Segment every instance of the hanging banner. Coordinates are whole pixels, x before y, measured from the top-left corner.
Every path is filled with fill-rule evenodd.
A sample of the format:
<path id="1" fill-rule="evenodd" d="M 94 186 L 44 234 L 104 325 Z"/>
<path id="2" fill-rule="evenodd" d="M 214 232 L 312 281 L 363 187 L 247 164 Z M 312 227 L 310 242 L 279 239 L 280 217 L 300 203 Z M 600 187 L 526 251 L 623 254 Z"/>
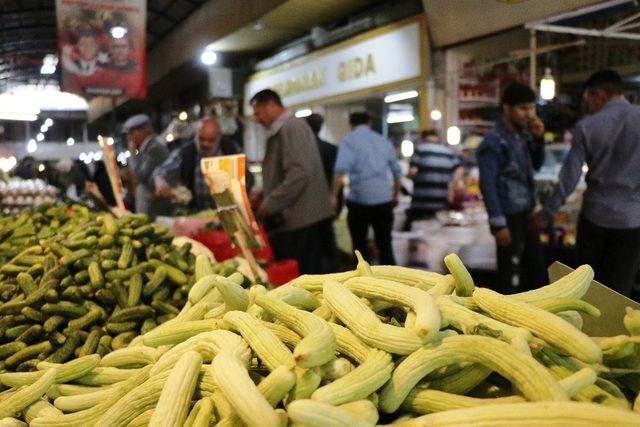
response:
<path id="1" fill-rule="evenodd" d="M 144 98 L 146 94 L 146 58 L 145 54 L 146 0 L 56 0 L 58 41 L 61 69 L 61 86 L 64 91 L 76 93 L 85 97 L 100 96 L 108 96 L 134 98 Z"/>

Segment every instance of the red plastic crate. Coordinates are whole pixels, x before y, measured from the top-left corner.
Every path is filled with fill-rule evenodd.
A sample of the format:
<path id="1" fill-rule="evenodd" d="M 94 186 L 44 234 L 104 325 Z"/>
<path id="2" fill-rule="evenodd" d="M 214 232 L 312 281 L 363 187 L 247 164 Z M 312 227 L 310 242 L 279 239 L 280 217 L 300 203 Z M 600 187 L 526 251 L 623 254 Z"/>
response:
<path id="1" fill-rule="evenodd" d="M 299 276 L 299 268 L 296 260 L 291 259 L 280 261 L 276 261 L 270 264 L 265 268 L 265 272 L 267 273 L 270 283 L 276 286 L 284 285 L 285 284 Z"/>
<path id="2" fill-rule="evenodd" d="M 224 231 L 220 230 L 202 230 L 190 236 L 195 240 L 201 243 L 211 250 L 218 261 L 222 261 L 233 258 L 240 254 L 240 249 L 233 246 L 232 241 Z M 273 252 L 268 239 L 267 235 L 262 226 L 260 226 L 261 235 L 265 243 L 264 247 L 252 251 L 255 257 L 265 260 L 268 263 L 273 260 Z"/>

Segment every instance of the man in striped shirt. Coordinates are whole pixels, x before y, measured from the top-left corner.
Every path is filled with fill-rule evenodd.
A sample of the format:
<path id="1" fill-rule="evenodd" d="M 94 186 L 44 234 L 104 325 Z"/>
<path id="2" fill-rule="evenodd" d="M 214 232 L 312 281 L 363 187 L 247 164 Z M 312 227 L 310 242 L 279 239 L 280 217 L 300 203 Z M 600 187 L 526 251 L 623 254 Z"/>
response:
<path id="1" fill-rule="evenodd" d="M 409 176 L 414 182 L 414 186 L 411 204 L 407 212 L 407 219 L 405 225 L 405 231 L 411 230 L 411 223 L 415 220 L 432 218 L 438 210 L 446 209 L 452 184 L 462 180 L 463 170 L 459 158 L 455 152 L 441 143 L 437 131 L 433 130 L 424 130 L 421 134 L 421 141 L 416 147 L 410 162 Z"/>

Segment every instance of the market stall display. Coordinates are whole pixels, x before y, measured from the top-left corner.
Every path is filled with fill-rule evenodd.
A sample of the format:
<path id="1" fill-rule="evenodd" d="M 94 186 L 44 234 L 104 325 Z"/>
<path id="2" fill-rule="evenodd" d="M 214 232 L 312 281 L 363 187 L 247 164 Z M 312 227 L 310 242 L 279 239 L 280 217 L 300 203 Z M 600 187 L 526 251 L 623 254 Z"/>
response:
<path id="1" fill-rule="evenodd" d="M 9 388 L 0 394 L 0 418 L 20 426 L 19 418 L 35 426 L 126 425 L 370 426 L 397 421 L 402 426 L 484 425 L 640 425 L 640 414 L 631 410 L 638 388 L 638 312 L 629 309 L 624 322 L 630 335 L 607 338 L 590 337 L 581 331 L 581 315 L 599 316 L 598 309 L 581 300 L 594 278 L 592 269 L 585 265 L 550 285 L 525 293 L 507 296 L 476 286 L 458 257 L 450 254 L 444 261 L 451 273 L 447 275 L 392 266 L 370 266 L 361 259 L 356 270 L 326 275 L 304 276 L 272 291 L 261 285 L 249 285 L 235 274 L 228 277 L 215 274 L 205 255 L 196 258 L 197 281 L 189 291 L 187 301 L 177 317 L 136 338 L 128 345 L 103 356 L 89 355 L 61 364 L 43 361 L 35 364 L 33 372 L 0 373 L 0 382 Z"/>
<path id="2" fill-rule="evenodd" d="M 47 202 L 56 202 L 59 190 L 55 187 L 46 183 L 39 179 L 22 180 L 20 179 L 14 179 L 10 181 L 0 183 L 0 206 L 4 213 L 16 213 L 28 208 L 34 207 Z"/>
<path id="3" fill-rule="evenodd" d="M 191 242 L 177 246 L 171 244 L 173 236 L 169 230 L 151 223 L 145 215 L 128 215 L 118 220 L 109 214 L 96 214 L 81 206 L 54 205 L 49 203 L 16 216 L 0 217 L 2 240 L 0 244 L 0 275 L 2 282 L 0 289 L 0 359 L 5 370 L 30 371 L 41 361 L 60 363 L 74 357 L 96 353 L 103 355 L 113 350 L 124 347 L 135 337 L 175 317 L 186 301 L 189 288 L 195 281 L 195 255 L 191 253 Z M 223 264 L 215 264 L 219 273 Z"/>

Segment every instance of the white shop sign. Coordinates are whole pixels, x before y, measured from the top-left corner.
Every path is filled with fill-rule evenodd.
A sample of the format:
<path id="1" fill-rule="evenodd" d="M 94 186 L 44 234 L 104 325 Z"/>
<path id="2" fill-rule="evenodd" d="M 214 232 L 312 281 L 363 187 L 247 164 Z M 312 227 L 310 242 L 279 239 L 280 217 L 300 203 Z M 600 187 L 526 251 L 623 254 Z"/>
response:
<path id="1" fill-rule="evenodd" d="M 302 105 L 321 99 L 419 77 L 421 75 L 420 28 L 419 22 L 412 22 L 401 28 L 380 34 L 356 43 L 346 42 L 347 46 L 321 54 L 313 54 L 308 57 L 300 58 L 276 68 L 255 74 L 245 86 L 245 103 L 258 91 L 268 88 L 276 90 L 281 96 L 285 106 Z M 251 113 L 250 105 L 244 104 L 247 114 Z"/>

